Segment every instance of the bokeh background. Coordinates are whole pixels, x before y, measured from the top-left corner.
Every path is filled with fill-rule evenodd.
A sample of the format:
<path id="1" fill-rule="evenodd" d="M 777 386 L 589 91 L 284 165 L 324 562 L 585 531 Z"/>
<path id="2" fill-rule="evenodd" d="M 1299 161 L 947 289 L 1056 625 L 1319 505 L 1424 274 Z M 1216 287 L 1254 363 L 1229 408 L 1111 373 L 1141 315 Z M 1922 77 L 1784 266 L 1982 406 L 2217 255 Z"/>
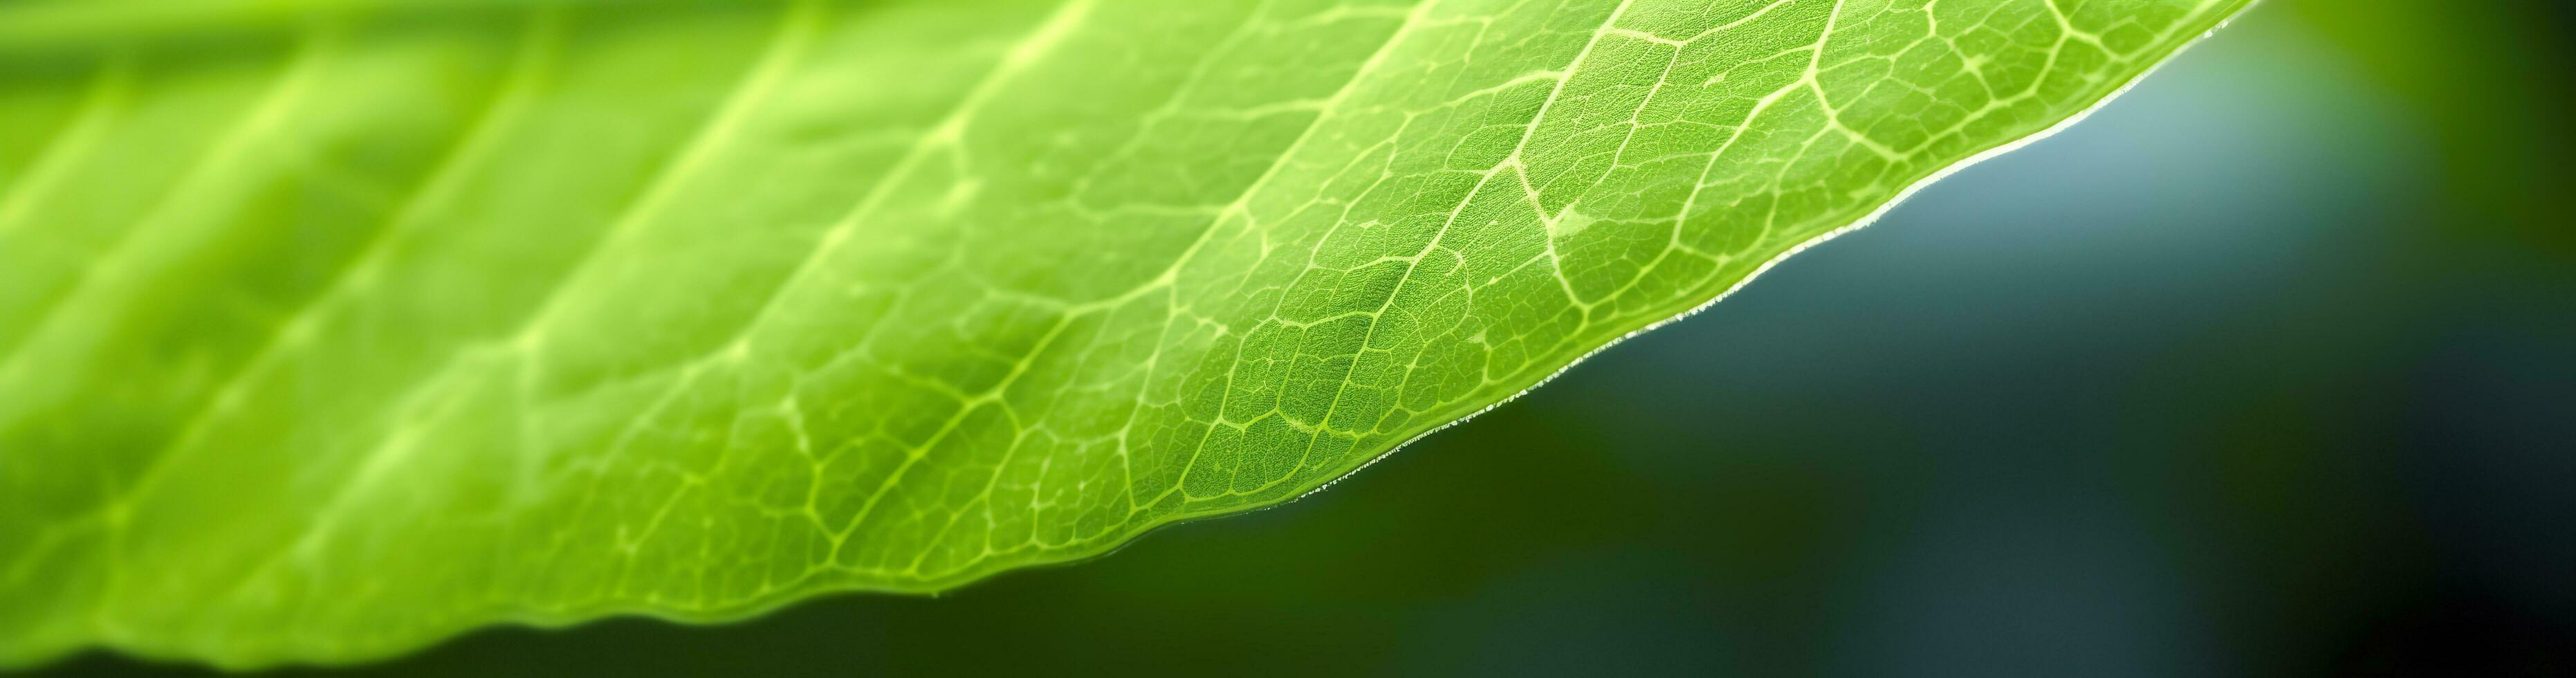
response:
<path id="1" fill-rule="evenodd" d="M 1865 229 L 1791 260 L 1712 310 L 1616 347 L 1515 403 L 1417 444 L 1324 493 L 1266 512 L 1170 528 L 1093 563 L 1009 574 L 938 598 L 830 596 L 746 623 L 708 628 L 624 618 L 565 630 L 493 629 L 357 672 L 372 675 L 676 675 L 1090 673 L 1257 675 L 1613 674 L 2039 676 L 2576 675 L 2576 219 L 2571 219 L 2576 13 L 2559 0 L 2271 0 L 2069 133 L 1960 173 Z M 92 675 L 197 673 L 93 653 L 52 671 Z"/>

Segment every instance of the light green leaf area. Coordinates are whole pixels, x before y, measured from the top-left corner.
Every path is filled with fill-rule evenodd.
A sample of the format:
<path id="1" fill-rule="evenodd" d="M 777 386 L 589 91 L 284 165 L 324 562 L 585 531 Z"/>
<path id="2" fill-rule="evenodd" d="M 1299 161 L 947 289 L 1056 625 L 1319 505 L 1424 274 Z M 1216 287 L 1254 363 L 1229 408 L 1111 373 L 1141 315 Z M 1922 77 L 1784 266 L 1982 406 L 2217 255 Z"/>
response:
<path id="1" fill-rule="evenodd" d="M 23 665 L 88 645 L 234 665 L 379 658 L 492 622 L 565 623 L 619 612 L 723 620 L 831 590 L 938 592 L 1003 570 L 1100 554 L 1157 525 L 1271 505 L 1324 486 L 1409 440 L 1528 389 L 1594 349 L 1710 301 L 1784 254 L 1863 219 L 1944 170 L 2077 117 L 2237 10 L 2246 0 L 896 0 L 546 4 L 498 1 L 25 0 L 0 7 L 0 662 Z"/>

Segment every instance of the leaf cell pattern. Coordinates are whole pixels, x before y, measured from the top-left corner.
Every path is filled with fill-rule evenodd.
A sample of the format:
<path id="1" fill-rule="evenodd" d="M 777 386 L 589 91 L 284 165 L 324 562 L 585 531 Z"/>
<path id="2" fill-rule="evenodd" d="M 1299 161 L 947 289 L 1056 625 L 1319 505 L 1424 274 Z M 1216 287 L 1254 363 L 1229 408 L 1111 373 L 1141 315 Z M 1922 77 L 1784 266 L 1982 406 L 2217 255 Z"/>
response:
<path id="1" fill-rule="evenodd" d="M 1859 222 L 1941 171 L 2074 118 L 2240 8 L 2244 0 L 1050 0 L 686 3 L 172 2 L 40 0 L 0 7 L 0 664 L 27 662 L 89 644 L 237 665 L 379 657 L 496 620 L 559 624 L 622 611 L 717 620 L 831 590 L 937 591 L 1016 566 L 1097 555 L 1156 525 L 1282 502 L 1335 480 L 1411 439 L 1528 389 L 1594 349 L 1708 302 L 1797 248 Z"/>

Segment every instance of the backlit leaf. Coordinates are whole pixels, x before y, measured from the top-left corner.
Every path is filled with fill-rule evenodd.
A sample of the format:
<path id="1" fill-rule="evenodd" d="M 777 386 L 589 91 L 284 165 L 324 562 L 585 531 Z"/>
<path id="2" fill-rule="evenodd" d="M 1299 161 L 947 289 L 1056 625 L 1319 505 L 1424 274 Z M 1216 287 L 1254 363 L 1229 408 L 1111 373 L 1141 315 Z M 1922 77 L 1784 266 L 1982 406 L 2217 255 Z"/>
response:
<path id="1" fill-rule="evenodd" d="M 1857 223 L 1948 168 L 2070 121 L 2239 9 L 2245 0 L 990 0 L 572 3 L 447 0 L 25 0 L 0 7 L 0 664 L 29 664 L 87 644 L 236 665 L 377 658 L 493 622 L 561 623 L 625 612 L 698 620 L 738 617 L 827 590 L 938 591 L 1014 567 L 1097 555 L 1159 524 L 1276 504 L 1340 478 L 1410 439 L 1513 396 L 1615 339 L 1708 303 L 1789 252 Z"/>

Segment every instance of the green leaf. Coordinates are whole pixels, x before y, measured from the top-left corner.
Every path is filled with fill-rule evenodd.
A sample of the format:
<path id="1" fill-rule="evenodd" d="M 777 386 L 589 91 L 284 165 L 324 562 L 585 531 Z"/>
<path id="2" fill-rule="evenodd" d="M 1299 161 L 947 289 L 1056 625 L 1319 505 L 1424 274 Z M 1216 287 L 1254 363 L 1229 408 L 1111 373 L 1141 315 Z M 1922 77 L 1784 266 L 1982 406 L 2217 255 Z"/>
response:
<path id="1" fill-rule="evenodd" d="M 1322 487 L 1412 439 L 1526 390 L 1594 349 L 1709 302 L 1787 254 L 1858 223 L 1943 171 L 2071 120 L 2240 8 L 2245 0 L 1272 0 L 1142 0 L 562 3 L 482 1 L 31 0 L 0 7 L 0 554 L 0 663 L 27 664 L 88 644 L 236 666 L 383 657 L 490 622 L 567 623 L 620 612 L 724 620 L 831 590 L 939 592 L 996 572 L 1100 554 L 1158 525 L 1274 504 Z"/>

